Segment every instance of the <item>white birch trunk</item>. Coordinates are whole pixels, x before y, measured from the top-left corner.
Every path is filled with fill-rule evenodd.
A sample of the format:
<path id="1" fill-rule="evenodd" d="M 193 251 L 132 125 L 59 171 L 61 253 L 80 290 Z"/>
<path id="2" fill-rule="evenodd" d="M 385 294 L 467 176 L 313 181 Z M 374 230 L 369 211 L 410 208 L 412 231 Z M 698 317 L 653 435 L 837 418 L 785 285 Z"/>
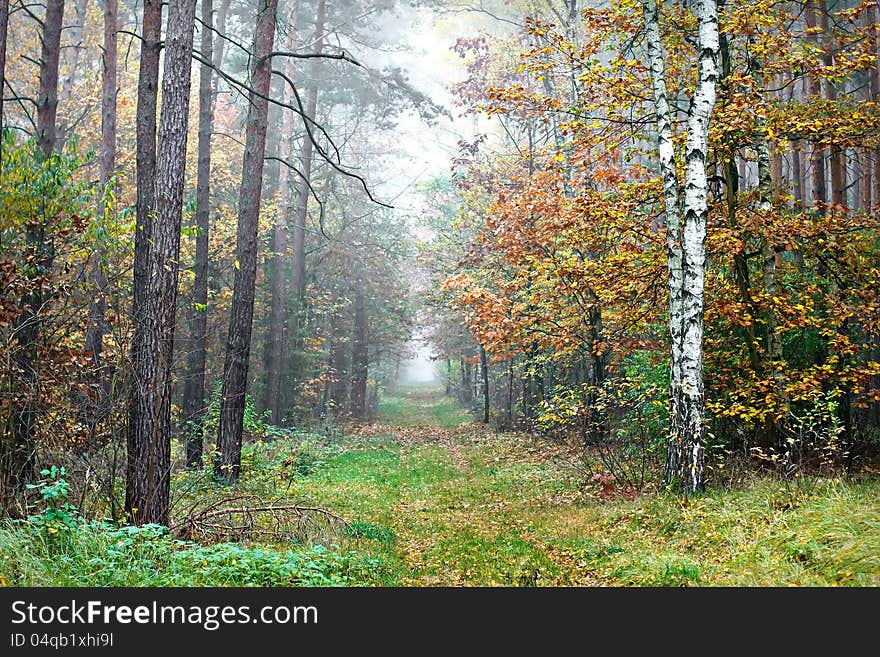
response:
<path id="1" fill-rule="evenodd" d="M 658 133 L 666 203 L 669 257 L 670 325 L 672 345 L 672 359 L 670 397 L 671 436 L 667 466 L 667 479 L 679 478 L 687 491 L 695 492 L 703 488 L 703 438 L 704 434 L 703 349 L 706 226 L 708 214 L 708 191 L 706 167 L 709 122 L 716 99 L 716 85 L 718 77 L 719 39 L 716 0 L 702 0 L 698 3 L 699 37 L 698 83 L 688 111 L 688 130 L 685 147 L 685 180 L 682 219 L 677 206 L 679 195 L 675 177 L 674 158 L 670 157 L 671 141 L 671 116 L 666 94 L 656 0 L 642 0 L 658 120 Z M 676 236 L 670 221 L 670 205 L 672 218 L 680 221 L 680 246 L 675 244 Z"/>
<path id="2" fill-rule="evenodd" d="M 670 446 L 667 452 L 667 484 L 679 472 L 680 450 L 674 448 L 679 434 L 677 424 L 680 413 L 679 406 L 681 402 L 681 377 L 677 369 L 681 361 L 683 261 L 679 185 L 674 153 L 672 114 L 667 93 L 664 58 L 659 29 L 659 14 L 656 0 L 643 0 L 643 6 L 649 64 L 653 86 L 660 168 L 662 177 L 665 214 L 668 275 L 667 285 L 668 291 L 670 343 Z"/>

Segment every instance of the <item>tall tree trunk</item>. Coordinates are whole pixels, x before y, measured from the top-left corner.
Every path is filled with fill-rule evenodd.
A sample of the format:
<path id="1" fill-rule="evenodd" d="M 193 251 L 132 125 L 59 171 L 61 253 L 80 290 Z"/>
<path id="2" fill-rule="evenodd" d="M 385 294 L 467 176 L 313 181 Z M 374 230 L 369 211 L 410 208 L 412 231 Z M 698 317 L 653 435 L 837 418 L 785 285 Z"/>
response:
<path id="1" fill-rule="evenodd" d="M 152 227 L 148 270 L 143 278 L 149 287 L 143 293 L 144 304 L 142 320 L 134 326 L 133 351 L 139 358 L 132 363 L 134 382 L 130 409 L 128 471 L 126 494 L 126 511 L 134 524 L 154 523 L 167 525 L 169 518 L 172 367 L 178 282 L 179 256 L 191 81 L 191 68 L 196 0 L 172 0 L 169 6 L 168 31 L 166 40 L 160 123 L 157 142 L 155 188 L 155 220 Z"/>
<path id="2" fill-rule="evenodd" d="M 294 200 L 291 195 L 291 169 L 282 163 L 279 172 L 278 194 L 281 207 L 277 215 L 273 234 L 272 273 L 267 362 L 266 393 L 264 406 L 270 411 L 270 419 L 273 424 L 280 424 L 282 417 L 282 396 L 281 385 L 284 362 L 286 292 L 285 263 L 287 259 L 287 233 L 294 210 Z M 282 120 L 280 140 L 280 159 L 289 163 L 293 153 L 294 131 L 294 115 L 292 111 L 282 109 Z M 296 23 L 298 2 L 291 2 L 289 16 L 289 34 L 287 50 L 293 52 L 296 48 Z M 291 80 L 295 80 L 295 58 L 287 57 L 285 64 L 285 75 Z M 289 103 L 294 95 L 285 88 L 284 100 Z M 299 287 L 294 294 L 299 295 Z"/>
<path id="3" fill-rule="evenodd" d="M 68 103 L 72 96 L 81 55 L 83 48 L 83 41 L 85 22 L 88 8 L 89 0 L 76 0 L 73 4 L 74 14 L 71 25 L 67 26 L 66 30 L 69 36 L 70 44 L 65 50 L 65 65 L 66 73 L 61 82 L 59 98 L 61 103 Z"/>
<path id="4" fill-rule="evenodd" d="M 870 35 L 871 49 L 877 57 L 874 65 L 869 68 L 868 73 L 869 84 L 867 91 L 870 95 L 870 99 L 876 102 L 880 99 L 880 46 L 880 39 L 878 39 L 878 28 L 877 23 L 878 7 L 869 5 L 865 11 L 866 20 L 871 28 Z M 871 176 L 871 191 L 872 201 L 871 210 L 880 205 L 880 149 L 872 148 L 869 153 L 870 165 L 872 169 Z"/>
<path id="5" fill-rule="evenodd" d="M 293 299 L 293 310 L 290 335 L 294 345 L 298 344 L 304 291 L 303 283 L 305 271 L 305 230 L 308 213 L 309 185 L 313 156 L 313 144 L 307 135 L 304 139 L 301 157 L 301 175 L 296 186 L 297 204 L 292 239 L 292 265 L 291 288 Z M 315 121 L 319 82 L 320 58 L 312 59 L 311 73 L 307 95 L 304 122 Z M 326 17 L 326 0 L 318 0 L 315 26 L 314 45 L 314 53 L 318 54 L 322 52 L 324 40 L 324 29 Z"/>
<path id="6" fill-rule="evenodd" d="M 782 381 L 782 341 L 778 329 L 778 319 L 772 306 L 773 300 L 777 292 L 776 251 L 774 243 L 764 235 L 761 239 L 761 255 L 764 293 L 768 299 L 768 307 L 764 310 L 766 334 L 765 348 L 771 376 L 777 382 L 777 393 L 781 393 Z M 772 173 L 771 157 L 766 139 L 762 137 L 757 144 L 759 185 L 760 211 L 768 215 L 772 212 L 773 177 Z M 775 420 L 768 416 L 764 426 L 764 446 L 775 447 L 777 442 L 777 428 Z"/>
<path id="7" fill-rule="evenodd" d="M 861 197 L 861 205 L 863 212 L 870 213 L 873 205 L 878 200 L 873 198 L 874 184 L 873 178 L 875 173 L 872 157 L 875 153 L 873 149 L 866 147 L 860 151 L 859 157 L 860 161 L 859 167 L 862 175 L 860 187 Z M 877 61 L 874 65 L 868 66 L 863 72 L 863 85 L 862 96 L 865 102 L 870 102 L 875 98 L 877 83 Z M 869 41 L 872 45 L 875 56 L 878 54 L 876 36 L 874 29 L 874 6 L 865 9 L 862 15 L 862 25 L 869 30 Z"/>
<path id="8" fill-rule="evenodd" d="M 335 415 L 339 416 L 345 413 L 348 408 L 349 356 L 347 324 L 339 307 L 332 312 L 330 326 L 330 363 L 333 379 L 329 393 Z M 338 305 L 340 300 L 336 300 Z"/>
<path id="9" fill-rule="evenodd" d="M 689 108 L 688 131 L 685 147 L 685 172 L 683 238 L 686 269 L 683 279 L 681 374 L 683 404 L 680 409 L 679 436 L 676 442 L 682 453 L 682 481 L 692 493 L 703 489 L 703 450 L 705 427 L 705 413 L 703 371 L 703 349 L 706 227 L 708 215 L 708 190 L 706 164 L 709 122 L 715 102 L 718 73 L 719 39 L 717 0 L 701 0 L 698 5 L 699 29 L 699 49 L 698 84 Z"/>
<path id="10" fill-rule="evenodd" d="M 825 157 L 824 148 L 819 141 L 812 143 L 810 159 L 812 198 L 822 209 L 828 200 L 826 180 Z M 804 9 L 804 19 L 807 30 L 806 40 L 818 48 L 818 37 L 814 30 L 817 26 L 816 10 L 814 4 L 815 0 L 807 0 Z M 808 79 L 809 92 L 812 99 L 820 99 L 822 95 L 821 82 L 817 76 L 811 74 Z"/>
<path id="11" fill-rule="evenodd" d="M 665 78 L 665 63 L 659 27 L 659 14 L 656 0 L 643 0 L 643 10 L 647 39 L 647 47 L 657 123 L 657 135 L 663 190 L 666 229 L 667 283 L 669 314 L 670 348 L 670 440 L 667 450 L 666 479 L 668 485 L 680 474 L 682 453 L 679 441 L 681 432 L 678 425 L 681 414 L 682 396 L 680 367 L 682 346 L 683 260 L 681 214 L 678 177 L 675 159 L 673 120 Z"/>
<path id="12" fill-rule="evenodd" d="M 831 204 L 847 206 L 847 196 L 845 166 L 846 160 L 845 151 L 838 143 L 832 143 L 829 156 L 831 191 Z M 821 29 L 823 33 L 822 56 L 823 63 L 827 70 L 831 70 L 834 64 L 834 50 L 833 37 L 830 26 L 830 17 L 826 0 L 815 0 Z M 824 98 L 833 101 L 837 99 L 837 89 L 833 81 L 826 79 L 824 83 Z"/>
<path id="13" fill-rule="evenodd" d="M 676 239 L 675 225 L 670 225 L 670 210 L 674 219 L 678 219 L 678 186 L 675 174 L 674 149 L 672 142 L 672 118 L 666 93 L 664 66 L 656 0 L 643 0 L 643 6 L 657 118 L 668 235 L 667 239 L 670 279 L 670 328 L 672 341 L 671 400 L 672 435 L 668 450 L 667 479 L 678 478 L 686 491 L 694 492 L 703 488 L 703 438 L 705 430 L 703 383 L 703 329 L 706 225 L 708 213 L 708 190 L 706 166 L 709 120 L 715 103 L 718 74 L 719 40 L 716 0 L 701 0 L 696 4 L 699 21 L 699 43 L 698 82 L 688 110 L 688 130 L 685 146 L 685 176 L 683 214 L 681 218 L 681 251 L 669 238 Z"/>
<path id="14" fill-rule="evenodd" d="M 102 138 L 100 168 L 100 184 L 106 195 L 109 191 L 116 166 L 117 113 L 116 108 L 117 78 L 117 0 L 104 0 L 103 23 L 102 84 Z M 101 360 L 103 348 L 103 337 L 107 331 L 105 316 L 107 305 L 106 291 L 107 279 L 102 265 L 100 252 L 96 251 L 90 277 L 93 289 L 90 300 L 89 321 L 85 337 L 85 351 L 91 354 L 93 375 L 91 382 L 94 396 L 88 405 L 90 407 L 87 420 L 90 432 L 94 432 L 97 421 L 104 412 L 109 392 L 105 376 L 101 374 Z M 106 225 L 114 210 L 105 199 L 99 210 Z"/>
<path id="15" fill-rule="evenodd" d="M 142 28 L 136 115 L 136 214 L 132 309 L 131 318 L 135 330 L 144 320 L 149 267 L 148 261 L 151 242 L 156 175 L 156 122 L 162 12 L 161 0 L 143 0 Z M 132 343 L 131 361 L 139 361 L 138 346 Z"/>
<path id="16" fill-rule="evenodd" d="M 0 0 L 0 134 L 4 125 L 3 103 L 3 99 L 5 91 L 5 69 L 7 42 L 9 7 L 9 0 Z M 0 141 L 0 156 L 2 156 L 2 141 Z"/>
<path id="17" fill-rule="evenodd" d="M 506 419 L 509 427 L 513 425 L 514 388 L 513 359 L 509 359 L 507 362 L 506 381 L 507 394 L 505 411 Z"/>
<path id="18" fill-rule="evenodd" d="M 17 398 L 11 411 L 11 435 L 0 447 L 0 498 L 6 511 L 13 514 L 12 503 L 32 478 L 36 461 L 35 425 L 40 409 L 40 384 L 38 371 L 37 350 L 41 327 L 41 309 L 46 299 L 42 284 L 38 282 L 21 300 L 23 310 L 16 320 L 17 345 L 13 355 L 14 368 L 20 373 Z M 56 134 L 56 123 L 60 41 L 63 21 L 64 0 L 48 0 L 43 26 L 37 111 L 37 141 L 40 158 L 45 160 L 51 157 L 57 145 Z M 47 243 L 46 229 L 50 217 L 41 217 L 37 225 L 27 227 L 26 240 L 39 266 L 38 275 L 44 275 L 51 271 L 54 253 L 50 239 Z"/>
<path id="19" fill-rule="evenodd" d="M 260 0 L 255 32 L 251 73 L 251 84 L 256 93 L 249 94 L 249 105 L 239 206 L 233 299 L 223 376 L 218 444 L 219 456 L 215 463 L 215 475 L 231 482 L 239 479 L 242 438 L 254 303 L 257 256 L 257 241 L 268 112 L 268 96 L 271 79 L 271 53 L 273 48 L 276 18 L 277 0 Z"/>
<path id="20" fill-rule="evenodd" d="M 65 74 L 60 84 L 59 103 L 65 108 L 72 98 L 77 75 L 79 71 L 81 56 L 84 49 L 83 42 L 85 22 L 87 15 L 89 0 L 75 0 L 73 4 L 74 14 L 72 24 L 67 26 L 64 30 L 69 37 L 70 42 L 64 51 L 65 55 L 64 62 Z M 61 138 L 65 140 L 72 125 L 61 127 Z"/>
<path id="21" fill-rule="evenodd" d="M 791 176 L 792 194 L 794 198 L 794 203 L 795 209 L 802 209 L 804 205 L 802 159 L 803 150 L 800 141 L 791 141 Z"/>
<path id="22" fill-rule="evenodd" d="M 860 193 L 859 206 L 864 213 L 870 212 L 872 205 L 872 189 L 873 185 L 872 176 L 873 173 L 871 164 L 870 151 L 865 148 L 858 153 L 858 169 L 860 173 L 860 182 L 859 189 Z"/>
<path id="23" fill-rule="evenodd" d="M 461 376 L 461 390 L 459 394 L 459 400 L 461 403 L 471 405 L 471 383 L 470 378 L 469 365 L 465 360 L 463 354 L 459 360 Z"/>
<path id="24" fill-rule="evenodd" d="M 352 344 L 352 370 L 351 411 L 353 416 L 364 420 L 367 416 L 368 345 L 368 322 L 365 298 L 364 282 L 360 274 L 355 282 L 354 301 L 354 328 Z"/>
<path id="25" fill-rule="evenodd" d="M 60 46 L 64 9 L 64 0 L 47 0 L 42 39 L 39 85 L 39 95 L 37 107 L 37 145 L 46 158 L 57 148 L 57 125 L 58 87 Z"/>
<path id="26" fill-rule="evenodd" d="M 196 246 L 192 305 L 189 314 L 190 350 L 188 356 L 188 373 L 184 388 L 183 411 L 185 420 L 186 458 L 187 468 L 201 468 L 203 456 L 203 419 L 205 414 L 208 281 L 208 251 L 210 220 L 211 135 L 213 126 L 213 102 L 212 69 L 207 63 L 213 61 L 213 0 L 201 0 L 201 38 L 200 51 L 203 62 L 200 68 L 198 154 L 195 223 L 196 229 Z"/>
<path id="27" fill-rule="evenodd" d="M 490 407 L 489 386 L 488 369 L 487 356 L 485 347 L 481 345 L 480 348 L 480 365 L 482 386 L 483 408 L 482 422 L 488 425 L 490 418 Z"/>

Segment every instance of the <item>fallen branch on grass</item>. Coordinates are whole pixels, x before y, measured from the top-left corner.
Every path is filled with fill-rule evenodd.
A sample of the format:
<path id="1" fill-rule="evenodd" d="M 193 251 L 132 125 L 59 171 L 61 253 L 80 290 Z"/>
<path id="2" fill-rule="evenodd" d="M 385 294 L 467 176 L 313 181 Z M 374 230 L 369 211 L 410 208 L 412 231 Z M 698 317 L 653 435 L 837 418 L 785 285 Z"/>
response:
<path id="1" fill-rule="evenodd" d="M 296 540 L 301 541 L 323 537 L 341 527 L 347 530 L 350 526 L 343 518 L 324 507 L 292 503 L 266 503 L 265 499 L 249 495 L 240 495 L 217 500 L 198 511 L 192 506 L 182 520 L 171 527 L 173 534 L 181 540 L 222 541 L 240 541 L 260 537 L 271 540 Z"/>

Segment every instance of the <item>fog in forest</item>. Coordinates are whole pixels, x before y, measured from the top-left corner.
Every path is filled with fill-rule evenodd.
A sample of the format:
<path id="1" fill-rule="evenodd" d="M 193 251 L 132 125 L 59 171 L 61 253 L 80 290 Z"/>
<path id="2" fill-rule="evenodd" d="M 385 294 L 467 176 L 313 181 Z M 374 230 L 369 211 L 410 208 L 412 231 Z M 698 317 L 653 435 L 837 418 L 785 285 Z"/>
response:
<path id="1" fill-rule="evenodd" d="M 408 360 L 401 362 L 400 374 L 397 383 L 401 385 L 426 385 L 440 382 L 436 362 L 431 359 L 431 348 L 422 341 L 414 341 L 410 346 L 414 355 Z"/>

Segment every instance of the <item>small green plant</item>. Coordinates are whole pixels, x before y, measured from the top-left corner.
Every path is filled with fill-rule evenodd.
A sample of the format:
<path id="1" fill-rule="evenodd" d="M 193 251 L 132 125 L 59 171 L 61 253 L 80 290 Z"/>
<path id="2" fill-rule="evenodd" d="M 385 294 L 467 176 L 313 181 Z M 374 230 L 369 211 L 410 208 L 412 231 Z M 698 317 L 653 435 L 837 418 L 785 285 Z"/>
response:
<path id="1" fill-rule="evenodd" d="M 277 438 L 287 435 L 287 430 L 269 424 L 270 412 L 266 410 L 259 412 L 256 408 L 252 395 L 247 394 L 245 402 L 245 410 L 243 420 L 244 433 L 255 439 L 264 439 L 270 437 Z M 219 428 L 219 422 L 221 406 L 222 381 L 218 378 L 214 383 L 202 427 L 203 435 L 215 435 Z"/>
<path id="2" fill-rule="evenodd" d="M 356 539 L 360 538 L 378 541 L 381 543 L 393 543 L 395 540 L 395 534 L 391 527 L 367 521 L 352 522 L 348 527 L 348 532 L 349 536 Z"/>
<path id="3" fill-rule="evenodd" d="M 59 468 L 53 465 L 48 469 L 44 469 L 39 473 L 45 478 L 34 484 L 27 484 L 28 489 L 37 490 L 41 496 L 44 507 L 40 513 L 29 516 L 28 520 L 35 526 L 44 530 L 48 538 L 53 538 L 57 535 L 77 530 L 81 519 L 75 506 L 68 502 L 70 486 L 66 478 L 67 473 L 64 467 Z"/>

